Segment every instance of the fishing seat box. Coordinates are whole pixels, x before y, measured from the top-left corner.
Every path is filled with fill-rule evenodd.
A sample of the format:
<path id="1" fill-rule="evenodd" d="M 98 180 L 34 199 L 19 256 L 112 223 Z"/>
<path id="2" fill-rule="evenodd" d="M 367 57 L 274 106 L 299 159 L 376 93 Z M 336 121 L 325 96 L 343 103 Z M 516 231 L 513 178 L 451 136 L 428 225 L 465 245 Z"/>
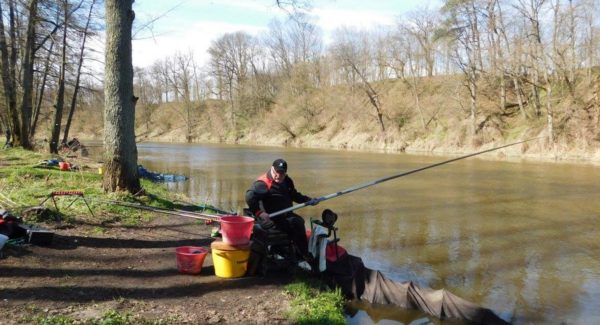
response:
<path id="1" fill-rule="evenodd" d="M 287 234 L 277 229 L 273 226 L 266 229 L 259 223 L 255 223 L 253 227 L 251 238 L 250 255 L 248 263 L 247 275 L 252 276 L 259 274 L 266 276 L 269 271 L 288 269 L 297 263 L 297 258 L 295 252 L 295 248 L 292 241 Z M 249 209 L 245 208 L 242 213 L 246 216 L 254 217 L 252 213 Z"/>
<path id="2" fill-rule="evenodd" d="M 288 269 L 297 263 L 297 258 L 295 255 L 295 248 L 291 240 L 286 233 L 280 231 L 272 227 L 268 229 L 264 229 L 260 224 L 255 224 L 253 229 L 252 238 L 250 249 L 250 255 L 247 274 L 252 276 L 258 274 L 265 276 L 271 271 L 275 271 Z"/>

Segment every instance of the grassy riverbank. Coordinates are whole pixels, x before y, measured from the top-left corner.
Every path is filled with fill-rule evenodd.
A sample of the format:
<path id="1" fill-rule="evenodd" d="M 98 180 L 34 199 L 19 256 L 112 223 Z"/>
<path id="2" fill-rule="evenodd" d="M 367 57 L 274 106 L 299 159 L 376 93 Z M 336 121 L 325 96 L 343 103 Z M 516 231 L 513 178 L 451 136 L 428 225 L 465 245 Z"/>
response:
<path id="1" fill-rule="evenodd" d="M 183 245 L 209 246 L 211 226 L 196 220 L 162 215 L 106 203 L 113 200 L 169 209 L 187 207 L 190 200 L 182 195 L 168 191 L 164 185 L 142 179 L 145 195 L 135 196 L 124 193 L 104 193 L 101 188 L 101 176 L 98 172 L 99 163 L 81 158 L 67 158 L 76 167 L 70 171 L 62 171 L 56 166 L 47 166 L 48 159 L 62 159 L 60 157 L 17 149 L 0 150 L 0 206 L 20 217 L 29 207 L 38 206 L 54 191 L 81 191 L 89 204 L 92 214 L 83 200 L 68 196 L 56 198 L 57 212 L 51 199 L 44 203 L 45 212 L 26 216 L 24 222 L 52 230 L 56 234 L 51 247 L 32 246 L 15 243 L 4 249 L 4 257 L 0 262 L 4 271 L 0 273 L 0 282 L 12 284 L 5 286 L 4 294 L 0 291 L 0 308 L 10 311 L 9 322 L 33 324 L 173 324 L 187 321 L 194 323 L 233 323 L 248 320 L 252 323 L 307 324 L 344 324 L 341 294 L 337 291 L 321 290 L 322 285 L 310 278 L 298 278 L 283 274 L 272 279 L 248 278 L 226 282 L 214 276 L 209 253 L 200 276 L 191 277 L 179 274 L 174 264 L 174 248 Z M 223 302 L 215 305 L 214 300 Z"/>
<path id="2" fill-rule="evenodd" d="M 102 202 L 108 200 L 132 202 L 163 208 L 173 208 L 175 200 L 184 200 L 182 196 L 168 192 L 165 187 L 147 180 L 142 180 L 143 187 L 149 195 L 136 196 L 126 193 L 104 193 L 101 187 L 102 175 L 98 174 L 99 163 L 83 158 L 68 158 L 69 162 L 75 166 L 71 171 L 61 171 L 57 165 L 47 165 L 48 161 L 54 159 L 63 160 L 62 157 L 23 150 L 17 149 L 2 150 L 0 154 L 0 190 L 4 197 L 3 208 L 11 210 L 18 214 L 28 207 L 37 206 L 54 191 L 81 191 L 94 212 L 94 218 L 90 214 L 88 208 L 82 200 L 77 200 L 67 209 L 61 209 L 63 201 L 68 203 L 73 200 L 57 200 L 58 211 L 52 211 L 55 217 L 65 223 L 81 222 L 93 218 L 97 221 L 102 222 L 117 217 L 125 224 L 132 225 L 139 224 L 144 221 L 148 221 L 151 215 L 141 211 Z"/>

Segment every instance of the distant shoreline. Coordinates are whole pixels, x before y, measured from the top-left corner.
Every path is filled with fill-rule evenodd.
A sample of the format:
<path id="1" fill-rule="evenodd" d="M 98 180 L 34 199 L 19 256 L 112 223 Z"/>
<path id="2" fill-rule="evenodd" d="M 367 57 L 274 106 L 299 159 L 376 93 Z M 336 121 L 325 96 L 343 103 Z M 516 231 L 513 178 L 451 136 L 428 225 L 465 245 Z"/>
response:
<path id="1" fill-rule="evenodd" d="M 307 149 L 317 149 L 339 151 L 391 154 L 401 154 L 448 157 L 460 156 L 481 151 L 506 144 L 508 143 L 494 144 L 487 144 L 478 148 L 455 148 L 449 147 L 445 148 L 441 147 L 430 150 L 422 148 L 415 148 L 409 147 L 404 150 L 405 151 L 375 148 L 368 146 L 343 148 L 334 146 L 312 146 L 308 145 L 261 143 L 239 143 L 204 141 L 197 141 L 190 144 L 229 145 L 257 146 L 264 147 L 283 147 Z M 518 146 L 501 149 L 496 152 L 492 152 L 480 155 L 478 158 L 488 160 L 514 162 L 524 161 L 531 162 L 582 164 L 600 166 L 600 148 L 594 153 L 586 153 L 573 150 L 567 153 L 553 154 L 549 152 L 531 152 L 521 153 L 519 144 Z M 169 141 L 157 139 L 149 139 L 138 143 L 188 144 L 186 142 L 174 141 Z M 95 146 L 102 143 L 102 140 L 89 138 L 81 138 L 82 143 L 93 142 Z"/>

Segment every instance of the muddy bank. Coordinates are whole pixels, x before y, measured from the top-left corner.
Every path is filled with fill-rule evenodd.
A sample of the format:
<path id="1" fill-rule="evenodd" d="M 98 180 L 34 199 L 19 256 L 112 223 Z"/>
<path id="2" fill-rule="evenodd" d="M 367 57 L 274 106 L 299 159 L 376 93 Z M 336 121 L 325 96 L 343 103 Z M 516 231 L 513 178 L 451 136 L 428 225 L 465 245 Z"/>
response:
<path id="1" fill-rule="evenodd" d="M 290 275 L 280 274 L 268 278 L 252 277 L 236 279 L 222 279 L 215 276 L 210 254 L 206 258 L 201 274 L 195 276 L 180 274 L 176 266 L 175 247 L 189 245 L 210 246 L 210 226 L 180 217 L 160 217 L 147 224 L 132 226 L 115 223 L 83 223 L 70 227 L 47 225 L 56 232 L 51 246 L 14 246 L 4 249 L 4 257 L 0 259 L 0 308 L 4 310 L 3 323 L 9 324 L 30 323 L 34 316 L 62 315 L 77 320 L 99 319 L 109 310 L 131 315 L 133 319 L 173 323 L 232 324 L 248 323 L 263 324 L 291 324 L 287 319 L 290 297 L 284 293 L 283 287 L 292 280 Z"/>

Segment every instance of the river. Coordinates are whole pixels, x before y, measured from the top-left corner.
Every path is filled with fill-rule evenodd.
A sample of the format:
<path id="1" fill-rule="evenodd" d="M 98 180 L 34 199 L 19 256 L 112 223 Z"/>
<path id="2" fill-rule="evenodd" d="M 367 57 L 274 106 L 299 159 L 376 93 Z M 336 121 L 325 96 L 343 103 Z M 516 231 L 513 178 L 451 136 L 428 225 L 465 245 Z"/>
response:
<path id="1" fill-rule="evenodd" d="M 437 289 L 444 288 L 466 299 L 493 310 L 503 318 L 517 324 L 600 324 L 600 168 L 594 165 L 516 161 L 497 161 L 473 157 L 373 186 L 297 211 L 307 219 L 319 216 L 322 209 L 329 208 L 337 212 L 340 242 L 350 253 L 361 257 L 367 267 L 380 270 L 387 276 L 398 281 L 413 281 L 420 285 Z M 149 170 L 188 175 L 189 181 L 167 185 L 173 190 L 184 192 L 197 202 L 206 202 L 226 210 L 239 211 L 243 208 L 245 191 L 254 179 L 267 170 L 274 159 L 281 157 L 289 162 L 289 173 L 299 191 L 314 197 L 330 194 L 356 185 L 442 161 L 453 157 L 429 156 L 252 146 L 144 143 L 138 144 L 139 162 Z M 419 313 L 362 306 L 348 318 L 349 324 L 425 324 L 438 322 Z"/>

